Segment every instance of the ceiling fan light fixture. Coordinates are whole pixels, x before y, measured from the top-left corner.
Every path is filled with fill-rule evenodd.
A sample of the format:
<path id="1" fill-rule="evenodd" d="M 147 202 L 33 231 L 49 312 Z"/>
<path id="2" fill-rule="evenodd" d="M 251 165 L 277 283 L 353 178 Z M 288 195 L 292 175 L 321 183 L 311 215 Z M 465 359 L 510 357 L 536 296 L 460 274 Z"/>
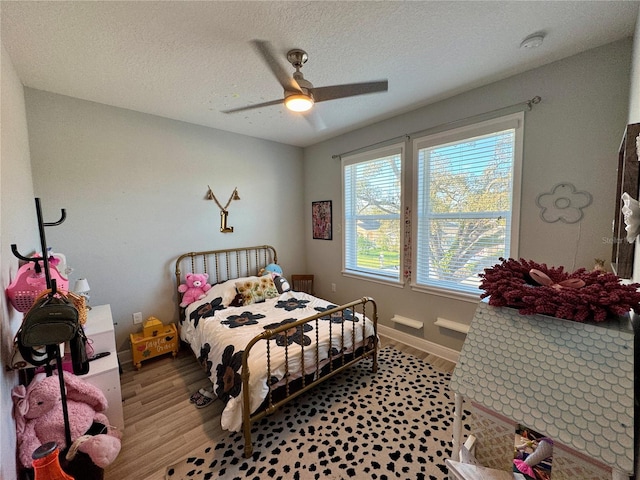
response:
<path id="1" fill-rule="evenodd" d="M 310 95 L 300 94 L 293 94 L 286 97 L 285 102 L 285 106 L 290 110 L 296 112 L 304 112 L 310 110 L 314 104 L 314 100 Z"/>

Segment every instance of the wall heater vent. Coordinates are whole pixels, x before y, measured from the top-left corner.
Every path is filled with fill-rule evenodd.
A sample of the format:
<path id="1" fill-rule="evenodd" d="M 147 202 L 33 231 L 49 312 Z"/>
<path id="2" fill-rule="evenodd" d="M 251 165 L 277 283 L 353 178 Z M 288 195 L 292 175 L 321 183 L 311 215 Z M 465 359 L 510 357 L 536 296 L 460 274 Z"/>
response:
<path id="1" fill-rule="evenodd" d="M 424 324 L 423 322 L 416 320 L 404 317 L 398 315 L 394 315 L 391 320 L 395 323 L 407 326 L 415 329 L 419 329 L 423 328 Z"/>
<path id="2" fill-rule="evenodd" d="M 459 322 L 452 321 L 444 318 L 438 317 L 434 324 L 437 326 L 462 333 L 467 334 L 469 330 L 469 325 L 464 324 Z"/>

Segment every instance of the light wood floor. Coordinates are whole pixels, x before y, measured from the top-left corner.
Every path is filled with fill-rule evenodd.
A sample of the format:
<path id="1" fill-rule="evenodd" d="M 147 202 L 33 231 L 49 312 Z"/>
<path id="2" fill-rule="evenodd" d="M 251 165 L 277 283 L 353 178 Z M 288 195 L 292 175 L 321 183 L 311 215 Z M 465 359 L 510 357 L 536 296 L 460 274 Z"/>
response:
<path id="1" fill-rule="evenodd" d="M 197 410 L 189 401 L 189 396 L 200 388 L 211 384 L 189 349 L 182 348 L 175 360 L 170 355 L 146 361 L 138 372 L 132 365 L 124 365 L 121 380 L 125 426 L 121 451 L 116 461 L 105 470 L 104 480 L 164 480 L 164 473 L 167 466 L 180 460 L 193 451 L 227 434 L 220 427 L 220 415 L 223 406 L 221 401 Z M 381 337 L 381 347 L 391 346 L 429 362 L 436 369 L 452 373 L 455 364 L 400 343 Z"/>

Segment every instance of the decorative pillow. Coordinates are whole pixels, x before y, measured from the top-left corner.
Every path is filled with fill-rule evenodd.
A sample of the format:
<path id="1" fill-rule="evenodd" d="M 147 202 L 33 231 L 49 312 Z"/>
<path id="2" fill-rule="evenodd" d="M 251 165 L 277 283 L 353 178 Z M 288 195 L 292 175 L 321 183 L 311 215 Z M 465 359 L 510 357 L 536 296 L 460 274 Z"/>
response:
<path id="1" fill-rule="evenodd" d="M 263 302 L 269 298 L 274 298 L 279 295 L 274 283 L 270 275 L 266 275 L 255 280 L 248 279 L 240 282 L 236 282 L 236 288 L 239 294 L 242 295 L 242 301 L 243 305 L 250 305 L 250 304 Z"/>
<path id="2" fill-rule="evenodd" d="M 238 293 L 236 289 L 236 282 L 248 280 L 257 280 L 259 277 L 244 277 L 242 278 L 229 280 L 213 285 L 211 289 L 207 292 L 205 299 L 209 301 L 219 297 L 222 299 L 222 304 L 225 308 L 229 306 L 241 306 L 239 305 L 232 305 Z"/>
<path id="3" fill-rule="evenodd" d="M 273 281 L 277 290 L 280 294 L 291 290 L 290 285 L 287 279 L 281 276 L 274 276 Z"/>
<path id="4" fill-rule="evenodd" d="M 221 298 L 221 305 L 224 307 L 228 306 L 228 304 L 233 298 L 229 299 L 229 296 L 226 290 L 222 284 L 213 285 L 207 292 L 205 297 L 197 302 L 200 303 L 202 302 L 207 303 L 217 298 Z"/>

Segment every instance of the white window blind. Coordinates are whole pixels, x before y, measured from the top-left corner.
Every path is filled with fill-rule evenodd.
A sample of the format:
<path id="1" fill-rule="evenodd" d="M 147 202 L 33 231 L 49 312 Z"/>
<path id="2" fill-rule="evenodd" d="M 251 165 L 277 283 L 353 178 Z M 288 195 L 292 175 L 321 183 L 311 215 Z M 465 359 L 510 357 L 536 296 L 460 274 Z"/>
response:
<path id="1" fill-rule="evenodd" d="M 399 281 L 402 261 L 401 255 L 403 242 L 401 226 L 402 198 L 403 144 L 398 144 L 351 156 L 342 158 L 343 176 L 344 216 L 343 220 L 344 258 L 343 272 L 389 281 Z"/>
<path id="2" fill-rule="evenodd" d="M 416 159 L 415 192 L 416 203 L 415 238 L 416 253 L 414 263 L 415 278 L 414 285 L 470 293 L 479 293 L 480 273 L 486 268 L 498 263 L 500 258 L 517 254 L 517 242 L 523 113 L 513 115 L 452 131 L 416 139 L 414 145 Z"/>

